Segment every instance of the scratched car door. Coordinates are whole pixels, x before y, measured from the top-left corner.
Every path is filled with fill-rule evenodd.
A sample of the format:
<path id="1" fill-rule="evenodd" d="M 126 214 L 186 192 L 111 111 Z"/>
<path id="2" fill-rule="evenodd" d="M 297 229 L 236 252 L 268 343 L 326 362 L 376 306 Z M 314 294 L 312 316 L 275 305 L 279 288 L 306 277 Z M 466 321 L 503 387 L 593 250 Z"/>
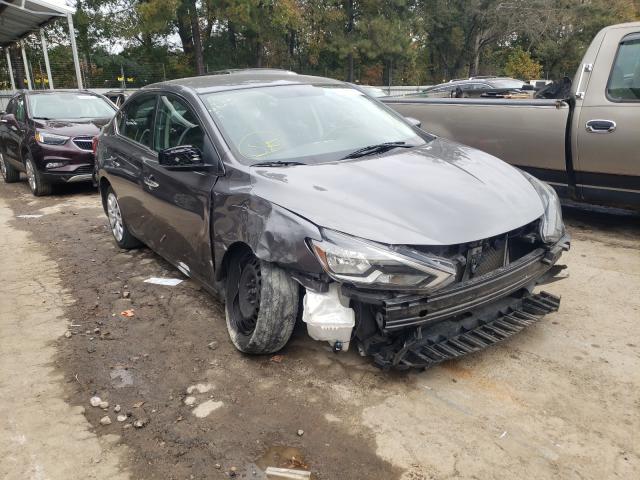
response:
<path id="1" fill-rule="evenodd" d="M 208 279 L 212 274 L 211 255 L 208 222 L 211 191 L 217 177 L 210 172 L 169 170 L 159 164 L 157 160 L 147 159 L 143 166 L 143 187 L 145 194 L 145 209 L 153 214 L 153 221 L 146 224 L 145 238 L 155 237 L 156 250 L 187 275 Z M 190 145 L 201 149 L 205 163 L 214 163 L 215 151 L 204 131 L 200 120 L 186 101 L 170 94 L 160 94 L 158 104 L 154 128 L 154 149 L 157 153 L 167 148 Z"/>

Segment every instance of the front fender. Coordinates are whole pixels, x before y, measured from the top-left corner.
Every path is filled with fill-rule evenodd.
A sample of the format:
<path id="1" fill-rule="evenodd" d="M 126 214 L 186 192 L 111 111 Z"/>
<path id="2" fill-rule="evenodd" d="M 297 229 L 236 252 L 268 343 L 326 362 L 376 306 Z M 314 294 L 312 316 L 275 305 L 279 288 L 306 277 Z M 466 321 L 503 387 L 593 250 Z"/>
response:
<path id="1" fill-rule="evenodd" d="M 306 238 L 321 240 L 321 233 L 316 225 L 291 211 L 262 198 L 250 194 L 250 187 L 246 193 L 236 193 L 229 195 L 214 192 L 213 239 L 216 279 L 221 280 L 223 273 L 223 260 L 230 247 L 239 243 L 249 246 L 256 256 L 262 260 L 278 264 L 282 268 L 319 276 L 323 272 L 319 263 L 308 247 Z"/>

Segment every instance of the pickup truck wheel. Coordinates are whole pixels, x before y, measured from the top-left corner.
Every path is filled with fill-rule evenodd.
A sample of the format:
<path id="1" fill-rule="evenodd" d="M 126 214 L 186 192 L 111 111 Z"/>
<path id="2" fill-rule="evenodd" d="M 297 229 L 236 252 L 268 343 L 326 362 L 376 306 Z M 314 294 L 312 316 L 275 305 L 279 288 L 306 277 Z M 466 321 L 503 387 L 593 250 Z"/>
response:
<path id="1" fill-rule="evenodd" d="M 123 249 L 133 249 L 142 246 L 142 243 L 135 237 L 131 233 L 128 229 L 120 209 L 117 196 L 110 186 L 107 191 L 107 199 L 106 203 L 107 209 L 107 214 L 111 231 L 118 246 Z"/>
<path id="2" fill-rule="evenodd" d="M 283 348 L 288 341 L 294 329 L 298 308 L 298 286 L 288 273 L 274 265 L 260 260 L 249 252 L 244 252 L 231 259 L 227 277 L 225 310 L 227 327 L 232 341 L 238 350 L 252 354 L 266 354 L 275 352 Z"/>
<path id="3" fill-rule="evenodd" d="M 25 162 L 26 172 L 29 186 L 34 196 L 44 196 L 52 194 L 52 185 L 44 180 L 41 174 L 37 169 L 33 160 L 30 155 L 28 155 Z"/>
<path id="4" fill-rule="evenodd" d="M 14 183 L 19 181 L 20 177 L 20 172 L 5 160 L 2 154 L 0 154 L 0 173 L 1 173 L 5 183 Z"/>

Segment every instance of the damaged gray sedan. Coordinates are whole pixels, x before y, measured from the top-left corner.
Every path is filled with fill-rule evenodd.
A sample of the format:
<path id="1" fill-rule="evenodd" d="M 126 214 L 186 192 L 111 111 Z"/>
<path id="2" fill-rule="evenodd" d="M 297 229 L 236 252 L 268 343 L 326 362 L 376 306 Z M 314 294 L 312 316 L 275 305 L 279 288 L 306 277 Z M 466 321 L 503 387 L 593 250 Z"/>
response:
<path id="1" fill-rule="evenodd" d="M 324 78 L 297 75 L 290 72 L 249 70 L 166 82 L 146 87 L 131 96 L 94 144 L 100 192 L 115 240 L 122 249 L 147 245 L 185 273 L 225 299 L 227 327 L 233 344 L 242 352 L 260 354 L 276 352 L 286 344 L 299 317 L 314 339 L 328 342 L 336 352 L 355 347 L 382 368 L 425 367 L 481 349 L 506 338 L 559 307 L 559 297 L 533 289 L 554 279 L 563 267 L 556 262 L 569 247 L 556 194 L 551 187 L 485 153 L 426 133 L 419 126 L 348 84 Z"/>

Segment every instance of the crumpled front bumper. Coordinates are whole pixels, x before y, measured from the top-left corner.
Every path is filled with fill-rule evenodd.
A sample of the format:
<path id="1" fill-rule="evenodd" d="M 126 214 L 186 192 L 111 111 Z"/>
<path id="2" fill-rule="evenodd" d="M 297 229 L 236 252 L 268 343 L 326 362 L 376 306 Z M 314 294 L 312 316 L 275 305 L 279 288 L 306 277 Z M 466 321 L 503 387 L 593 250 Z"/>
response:
<path id="1" fill-rule="evenodd" d="M 343 286 L 344 293 L 353 299 L 366 304 L 375 304 L 378 308 L 377 322 L 382 329 L 389 332 L 398 331 L 410 327 L 431 324 L 477 309 L 524 289 L 530 289 L 554 272 L 553 267 L 563 252 L 570 248 L 570 237 L 566 234 L 558 243 L 546 248 L 538 248 L 511 264 L 470 280 L 454 284 L 442 290 L 427 296 L 420 294 L 394 295 L 394 296 L 362 291 Z"/>
<path id="2" fill-rule="evenodd" d="M 557 311 L 560 304 L 560 298 L 544 291 L 537 294 L 528 295 L 506 307 L 499 308 L 487 317 L 478 319 L 443 322 L 430 329 L 415 329 L 410 336 L 398 338 L 395 342 L 380 349 L 373 354 L 375 364 L 384 369 L 394 368 L 398 369 L 427 368 L 442 362 L 481 350 L 506 339 L 539 320 L 546 314 Z"/>
<path id="3" fill-rule="evenodd" d="M 561 298 L 545 292 L 533 294 L 535 286 L 556 280 L 555 275 L 565 267 L 556 264 L 562 253 L 570 248 L 570 238 L 567 234 L 553 246 L 537 248 L 513 263 L 478 277 L 452 285 L 431 295 L 410 294 L 398 295 L 362 291 L 343 286 L 343 293 L 373 312 L 379 333 L 360 339 L 362 351 L 373 356 L 376 364 L 383 368 L 397 368 L 428 367 L 446 360 L 477 351 L 511 336 L 545 315 L 558 309 Z"/>

